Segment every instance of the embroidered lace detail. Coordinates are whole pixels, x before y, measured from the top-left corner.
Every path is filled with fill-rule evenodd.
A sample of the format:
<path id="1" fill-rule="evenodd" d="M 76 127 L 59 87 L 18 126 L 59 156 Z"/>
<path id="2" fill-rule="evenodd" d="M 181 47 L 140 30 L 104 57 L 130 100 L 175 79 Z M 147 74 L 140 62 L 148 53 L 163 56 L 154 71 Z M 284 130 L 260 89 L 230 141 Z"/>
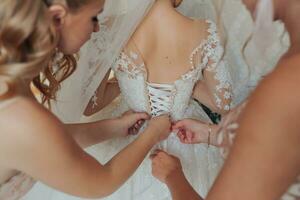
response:
<path id="1" fill-rule="evenodd" d="M 19 199 L 27 193 L 32 187 L 35 182 L 32 178 L 27 176 L 27 175 L 21 173 L 13 177 L 7 182 L 1 185 L 0 186 L 0 199 L 3 200 L 17 200 Z"/>
<path id="2" fill-rule="evenodd" d="M 137 54 L 132 51 L 130 51 L 130 56 L 129 56 L 123 52 L 120 55 L 120 59 L 118 59 L 117 64 L 117 70 L 128 73 L 128 76 L 133 79 L 137 77 L 137 75 L 142 73 L 146 73 L 144 63 L 138 64 L 137 63 L 138 57 L 139 59 L 138 54 Z"/>
<path id="3" fill-rule="evenodd" d="M 209 25 L 208 32 L 209 34 L 207 40 L 199 45 L 192 53 L 190 58 L 190 62 L 194 65 L 200 66 L 203 70 L 202 74 L 205 74 L 206 71 L 212 74 L 215 82 L 215 90 L 213 96 L 214 96 L 215 104 L 220 110 L 224 110 L 226 111 L 230 110 L 230 104 L 232 97 L 232 81 L 228 70 L 227 63 L 222 59 L 224 50 L 221 45 L 219 37 L 217 33 L 216 25 L 212 21 L 206 20 Z"/>
<path id="4" fill-rule="evenodd" d="M 220 124 L 219 123 L 220 129 L 220 130 L 218 134 L 217 141 L 220 146 L 222 146 L 221 151 L 222 154 L 224 158 L 226 158 L 230 150 L 230 148 L 233 144 L 236 135 L 236 131 L 239 126 L 240 125 L 236 122 L 242 111 L 246 105 L 248 103 L 243 103 L 245 104 L 242 104 L 230 112 L 225 116 L 223 118 Z"/>

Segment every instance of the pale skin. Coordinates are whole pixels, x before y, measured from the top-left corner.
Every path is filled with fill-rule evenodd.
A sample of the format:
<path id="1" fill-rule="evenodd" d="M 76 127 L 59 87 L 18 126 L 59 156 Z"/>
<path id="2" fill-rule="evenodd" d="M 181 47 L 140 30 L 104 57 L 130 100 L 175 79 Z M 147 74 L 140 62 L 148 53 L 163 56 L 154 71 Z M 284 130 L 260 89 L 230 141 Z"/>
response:
<path id="1" fill-rule="evenodd" d="M 216 146 L 220 146 L 219 145 L 217 141 L 217 135 L 219 128 L 217 125 L 205 123 L 197 120 L 191 119 L 183 119 L 173 124 L 172 129 L 175 132 L 177 132 L 177 135 L 181 142 L 185 144 L 192 144 L 205 143 Z"/>
<path id="2" fill-rule="evenodd" d="M 298 122 L 300 115 L 300 106 L 299 101 L 300 95 L 298 91 L 299 86 L 300 64 L 300 27 L 297 23 L 299 17 L 299 10 L 300 6 L 299 1 L 290 1 L 274 0 L 275 8 L 276 18 L 282 20 L 290 34 L 292 43 L 290 50 L 279 63 L 274 72 L 265 78 L 250 98 L 249 102 L 239 120 L 240 127 L 237 132 L 237 137 L 223 168 L 214 185 L 208 195 L 206 199 L 221 200 L 244 199 L 267 200 L 279 199 L 300 173 L 300 161 L 299 157 L 300 133 L 299 135 L 300 126 Z M 162 181 L 167 177 L 173 177 L 166 182 L 172 193 L 173 199 L 202 199 L 191 187 L 182 174 L 182 169 L 173 167 L 181 164 L 176 158 L 164 153 L 158 153 L 162 158 L 158 161 L 154 155 L 153 162 L 162 162 L 158 165 L 154 165 L 155 176 Z M 251 11 L 255 8 L 256 1 L 252 0 L 243 0 Z M 179 193 L 176 188 L 186 188 L 186 193 Z M 171 169 L 180 169 L 164 171 L 164 168 Z M 167 163 L 160 160 L 169 160 Z"/>
<path id="3" fill-rule="evenodd" d="M 208 35 L 207 30 L 208 26 L 204 20 L 195 21 L 177 12 L 174 7 L 171 0 L 157 0 L 149 12 L 130 39 L 126 47 L 135 46 L 136 50 L 140 54 L 147 69 L 148 78 L 147 82 L 158 83 L 172 83 L 191 69 L 191 65 L 189 59 L 191 53 Z M 215 86 L 220 83 L 214 77 L 213 73 L 203 69 L 204 79 L 195 86 L 192 97 L 196 99 L 214 111 L 223 114 L 228 111 L 221 109 L 217 106 L 213 94 L 218 93 L 221 98 L 221 106 L 230 104 L 231 99 L 224 99 L 222 94 L 227 90 L 225 88 L 220 92 L 216 92 Z M 105 80 L 104 79 L 98 88 L 97 93 L 98 98 L 97 105 L 93 107 L 94 103 L 91 100 L 85 112 L 86 115 L 91 115 L 99 111 L 120 94 L 117 81 L 112 82 L 108 81 L 108 73 Z M 189 35 L 188 39 L 185 35 Z"/>
<path id="4" fill-rule="evenodd" d="M 81 125 L 64 125 L 53 115 L 46 109 L 35 101 L 29 93 L 29 82 L 23 85 L 22 95 L 17 95 L 6 101 L 10 104 L 1 109 L 0 118 L 0 125 L 1 129 L 0 136 L 0 184 L 2 184 L 18 172 L 23 172 L 36 179 L 54 188 L 73 195 L 88 198 L 98 198 L 106 196 L 118 189 L 132 174 L 143 160 L 151 148 L 158 142 L 164 139 L 169 135 L 170 129 L 170 122 L 168 117 L 164 116 L 151 119 L 148 128 L 133 142 L 121 151 L 105 164 L 101 164 L 92 157 L 87 154 L 79 145 L 85 147 L 115 136 L 129 134 L 131 126 L 137 123 L 139 129 L 139 120 L 149 119 L 147 115 L 142 113 L 132 114 L 128 113 L 117 119 Z M 98 27 L 93 20 L 93 17 L 97 15 L 103 6 L 104 1 L 95 1 L 82 7 L 79 12 L 73 13 L 69 13 L 65 6 L 55 4 L 50 7 L 49 11 L 58 24 L 58 31 L 61 35 L 59 46 L 63 52 L 71 53 L 77 50 L 89 37 L 92 32 L 98 30 Z M 71 26 L 76 22 L 81 28 L 81 32 L 73 32 L 77 36 L 69 36 L 74 40 L 69 40 L 63 37 L 65 26 Z M 0 82 L 1 89 L 5 88 L 5 82 Z"/>

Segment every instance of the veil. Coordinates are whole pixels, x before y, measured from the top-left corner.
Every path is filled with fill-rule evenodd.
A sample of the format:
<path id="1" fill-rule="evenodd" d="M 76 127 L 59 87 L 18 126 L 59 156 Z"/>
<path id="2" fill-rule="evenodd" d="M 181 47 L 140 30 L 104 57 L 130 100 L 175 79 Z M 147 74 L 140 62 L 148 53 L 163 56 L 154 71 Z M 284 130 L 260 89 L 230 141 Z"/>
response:
<path id="1" fill-rule="evenodd" d="M 252 36 L 248 43 L 244 53 L 248 64 L 252 66 L 253 74 L 259 74 L 263 76 L 268 73 L 272 70 L 267 64 L 269 58 L 267 54 L 270 54 L 270 47 L 274 44 L 274 40 L 281 41 L 286 50 L 288 46 L 288 33 L 284 30 L 281 32 L 282 34 L 280 38 L 276 37 L 277 36 L 272 33 L 276 33 L 276 26 L 280 22 L 274 22 L 274 9 L 273 0 L 261 0 L 257 2 L 256 9 L 254 15 L 255 21 Z M 280 57 L 277 58 L 275 65 Z"/>
<path id="2" fill-rule="evenodd" d="M 289 44 L 289 37 L 282 22 L 273 20 L 273 13 L 272 0 L 261 0 L 257 6 L 254 18 L 254 22 L 251 14 L 245 6 L 242 0 L 213 0 L 219 14 L 218 19 L 223 27 L 223 34 L 225 42 L 225 51 L 224 56 L 229 65 L 234 65 L 229 67 L 230 70 L 235 70 L 233 79 L 234 91 L 235 98 L 233 100 L 233 104 L 237 105 L 244 101 L 257 85 L 262 78 L 272 71 L 283 54 L 288 50 Z"/>
<path id="3" fill-rule="evenodd" d="M 56 101 L 51 102 L 51 106 L 53 113 L 57 115 L 64 123 L 77 123 L 79 122 L 90 99 L 119 54 L 122 48 L 127 42 L 140 22 L 148 12 L 155 0 L 107 0 L 105 4 L 104 11 L 99 17 L 100 31 L 93 34 L 91 38 L 80 50 L 79 57 L 78 66 L 74 74 L 65 81 L 63 83 L 59 92 L 58 92 Z"/>

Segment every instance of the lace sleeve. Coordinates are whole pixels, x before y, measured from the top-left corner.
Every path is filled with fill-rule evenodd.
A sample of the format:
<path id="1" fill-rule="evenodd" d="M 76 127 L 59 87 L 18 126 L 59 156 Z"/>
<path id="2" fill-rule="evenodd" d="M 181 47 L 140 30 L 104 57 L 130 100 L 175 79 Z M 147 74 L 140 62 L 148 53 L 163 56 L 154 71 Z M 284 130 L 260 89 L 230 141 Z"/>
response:
<path id="1" fill-rule="evenodd" d="M 207 41 L 203 47 L 202 52 L 202 61 L 205 65 L 202 71 L 203 77 L 203 81 L 208 89 L 209 94 L 213 97 L 213 104 L 219 111 L 224 112 L 229 112 L 232 99 L 232 82 L 231 78 L 227 64 L 223 58 L 224 50 L 220 42 L 219 36 L 218 36 L 215 24 L 213 22 L 209 22 L 210 26 L 208 30 L 209 35 Z"/>

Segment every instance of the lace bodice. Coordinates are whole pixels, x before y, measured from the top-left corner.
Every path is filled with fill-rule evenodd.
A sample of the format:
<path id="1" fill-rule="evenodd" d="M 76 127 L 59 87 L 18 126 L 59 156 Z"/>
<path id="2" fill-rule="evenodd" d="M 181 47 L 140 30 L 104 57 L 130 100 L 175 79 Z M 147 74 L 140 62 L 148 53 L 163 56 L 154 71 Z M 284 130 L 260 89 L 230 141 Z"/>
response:
<path id="1" fill-rule="evenodd" d="M 132 45 L 128 45 L 121 53 L 119 57 L 114 64 L 113 69 L 118 80 L 122 95 L 131 109 L 141 112 L 147 112 L 155 116 L 168 113 L 174 120 L 178 120 L 182 118 L 190 102 L 194 87 L 197 81 L 204 79 L 204 72 L 212 73 L 214 78 L 214 99 L 217 106 L 222 109 L 229 110 L 230 106 L 222 103 L 222 100 L 231 98 L 231 81 L 229 73 L 226 69 L 225 63 L 222 59 L 223 49 L 220 43 L 215 24 L 211 21 L 207 21 L 209 26 L 208 31 L 208 37 L 199 44 L 192 52 L 189 59 L 190 63 L 190 70 L 184 74 L 177 80 L 170 84 L 160 84 L 147 82 L 148 75 L 145 64 L 136 47 Z"/>

